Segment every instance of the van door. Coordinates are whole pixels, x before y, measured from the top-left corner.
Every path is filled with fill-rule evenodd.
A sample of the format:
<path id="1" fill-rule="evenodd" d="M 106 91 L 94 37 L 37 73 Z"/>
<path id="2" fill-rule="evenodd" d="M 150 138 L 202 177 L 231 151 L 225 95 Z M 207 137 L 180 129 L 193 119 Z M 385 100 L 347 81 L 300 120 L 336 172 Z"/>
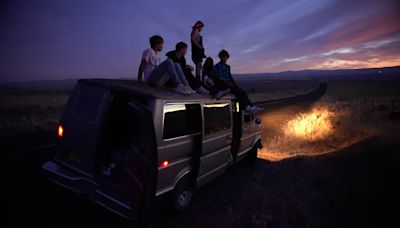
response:
<path id="1" fill-rule="evenodd" d="M 199 185 L 206 183 L 220 174 L 224 172 L 230 160 L 232 133 L 232 121 L 231 102 L 219 102 L 217 103 L 207 103 L 203 104 L 203 131 L 202 150 L 200 168 L 198 178 L 197 180 Z"/>
<path id="2" fill-rule="evenodd" d="M 242 134 L 240 140 L 240 148 L 238 154 L 239 157 L 248 151 L 253 147 L 253 143 L 255 142 L 255 138 L 257 134 L 259 134 L 258 128 L 257 127 L 254 122 L 254 114 L 243 113 L 242 124 Z"/>
<path id="3" fill-rule="evenodd" d="M 171 102 L 166 102 L 163 107 L 162 114 L 162 129 L 160 129 L 160 142 L 158 150 L 158 164 L 162 164 L 166 161 L 167 165 L 159 166 L 158 195 L 173 189 L 176 183 L 185 175 L 191 171 L 191 177 L 197 177 L 200 153 L 201 153 L 202 122 L 201 105 L 197 103 Z M 195 178 L 191 178 L 192 184 L 194 185 Z"/>
<path id="4" fill-rule="evenodd" d="M 127 173 L 124 186 L 125 186 L 124 197 L 130 204 L 132 210 L 131 212 L 133 217 L 137 217 L 143 219 L 148 219 L 147 217 L 151 211 L 156 191 L 157 177 L 157 147 L 156 138 L 154 130 L 154 124 L 151 112 L 143 105 L 133 101 L 129 103 L 131 119 L 131 125 L 134 129 L 132 136 L 132 147 L 128 155 L 127 168 Z"/>
<path id="5" fill-rule="evenodd" d="M 110 91 L 105 89 L 87 85 L 78 82 L 69 100 L 60 122 L 59 131 L 59 140 L 57 146 L 56 160 L 73 169 L 92 178 L 94 176 L 95 170 L 96 153 L 98 144 L 98 139 L 101 133 L 102 121 L 110 101 Z"/>

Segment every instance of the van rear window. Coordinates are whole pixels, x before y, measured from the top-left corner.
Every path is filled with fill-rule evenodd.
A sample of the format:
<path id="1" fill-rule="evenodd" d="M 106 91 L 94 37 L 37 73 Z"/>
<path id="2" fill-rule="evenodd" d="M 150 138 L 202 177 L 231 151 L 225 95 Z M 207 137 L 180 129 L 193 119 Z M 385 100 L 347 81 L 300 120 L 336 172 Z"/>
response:
<path id="1" fill-rule="evenodd" d="M 74 105 L 73 117 L 74 119 L 82 121 L 89 124 L 94 124 L 98 121 L 100 108 L 103 101 L 105 95 L 104 92 L 97 90 L 89 88 L 82 87 L 79 91 L 76 100 L 75 107 Z"/>
<path id="2" fill-rule="evenodd" d="M 231 123 L 231 116 L 230 107 L 229 103 L 215 103 L 213 104 L 205 104 L 204 107 L 204 120 L 205 134 L 209 134 L 230 129 Z"/>
<path id="3" fill-rule="evenodd" d="M 200 104 L 164 104 L 164 122 L 163 139 L 169 139 L 189 135 L 201 132 L 201 111 Z"/>

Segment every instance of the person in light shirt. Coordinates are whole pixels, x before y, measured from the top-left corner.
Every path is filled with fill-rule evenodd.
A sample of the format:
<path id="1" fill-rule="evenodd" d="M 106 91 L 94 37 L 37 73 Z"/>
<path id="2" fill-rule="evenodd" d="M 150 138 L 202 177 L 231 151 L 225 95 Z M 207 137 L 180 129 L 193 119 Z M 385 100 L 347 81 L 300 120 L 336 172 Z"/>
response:
<path id="1" fill-rule="evenodd" d="M 193 90 L 189 86 L 184 74 L 183 75 L 182 70 L 178 69 L 179 65 L 175 64 L 171 59 L 167 59 L 161 63 L 160 54 L 163 48 L 164 41 L 162 37 L 157 35 L 153 35 L 149 40 L 151 47 L 143 51 L 142 57 L 138 72 L 138 81 L 142 81 L 144 75 L 144 79 L 150 86 L 164 86 L 168 81 L 172 86 L 174 91 L 181 94 L 187 95 L 193 93 Z"/>

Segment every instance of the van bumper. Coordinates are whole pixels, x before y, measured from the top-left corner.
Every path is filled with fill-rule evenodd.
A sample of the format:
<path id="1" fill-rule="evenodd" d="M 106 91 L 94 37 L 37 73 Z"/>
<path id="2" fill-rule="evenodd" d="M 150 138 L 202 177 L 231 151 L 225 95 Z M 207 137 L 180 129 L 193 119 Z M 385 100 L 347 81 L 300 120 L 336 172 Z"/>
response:
<path id="1" fill-rule="evenodd" d="M 136 217 L 132 215 L 131 211 L 132 211 L 131 207 L 126 204 L 120 200 L 117 200 L 117 197 L 109 191 L 97 183 L 92 180 L 53 161 L 48 161 L 42 165 L 43 170 L 48 178 L 53 182 L 78 194 L 85 195 L 92 201 L 113 212 L 123 217 L 130 219 L 136 219 Z"/>
<path id="2" fill-rule="evenodd" d="M 59 164 L 53 161 L 49 161 L 41 165 L 46 175 L 50 180 L 63 187 L 69 189 L 74 192 L 80 194 L 89 194 L 95 190 L 97 183 L 96 183 L 81 175 L 76 172 L 66 168 Z"/>

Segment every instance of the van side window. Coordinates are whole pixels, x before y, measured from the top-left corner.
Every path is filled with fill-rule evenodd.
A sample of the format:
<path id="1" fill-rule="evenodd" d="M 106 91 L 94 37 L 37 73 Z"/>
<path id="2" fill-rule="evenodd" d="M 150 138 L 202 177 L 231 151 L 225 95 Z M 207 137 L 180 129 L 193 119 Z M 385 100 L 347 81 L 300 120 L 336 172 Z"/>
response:
<path id="1" fill-rule="evenodd" d="M 229 103 L 215 103 L 213 104 L 205 104 L 204 107 L 204 120 L 205 134 L 209 134 L 229 129 L 231 126 L 231 114 L 230 107 Z"/>
<path id="2" fill-rule="evenodd" d="M 254 118 L 254 114 L 244 114 L 244 123 L 248 124 L 249 123 L 253 122 Z"/>
<path id="3" fill-rule="evenodd" d="M 201 132 L 201 111 L 200 104 L 164 104 L 164 122 L 163 139 L 169 139 L 192 134 L 199 133 Z"/>
<path id="4" fill-rule="evenodd" d="M 105 96 L 104 92 L 94 89 L 85 87 L 81 87 L 76 98 L 76 101 L 73 112 L 73 118 L 84 122 L 90 124 L 94 124 L 98 121 L 100 109 L 104 98 Z"/>

